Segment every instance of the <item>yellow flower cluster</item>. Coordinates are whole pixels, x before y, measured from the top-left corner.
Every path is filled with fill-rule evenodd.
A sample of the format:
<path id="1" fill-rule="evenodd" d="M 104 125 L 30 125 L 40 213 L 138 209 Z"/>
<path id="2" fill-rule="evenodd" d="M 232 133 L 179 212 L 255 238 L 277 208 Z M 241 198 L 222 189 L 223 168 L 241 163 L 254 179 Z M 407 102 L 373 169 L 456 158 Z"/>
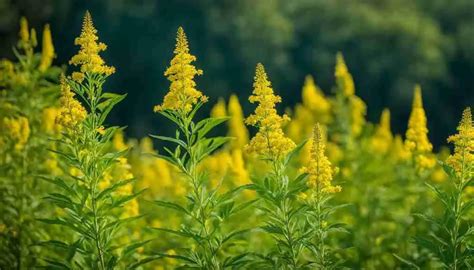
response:
<path id="1" fill-rule="evenodd" d="M 406 148 L 402 139 L 401 135 L 397 134 L 394 138 L 393 140 L 393 144 L 391 148 L 391 158 L 396 161 L 405 161 L 409 159 L 410 157 L 410 153 Z"/>
<path id="2" fill-rule="evenodd" d="M 210 115 L 211 117 L 215 118 L 226 117 L 227 115 L 225 100 L 223 98 L 219 98 L 217 103 L 215 104 L 211 110 Z"/>
<path id="3" fill-rule="evenodd" d="M 204 159 L 199 169 L 206 173 L 208 177 L 210 187 L 215 188 L 221 185 L 228 173 L 229 169 L 231 166 L 232 159 L 228 151 L 219 151 Z"/>
<path id="4" fill-rule="evenodd" d="M 285 115 L 279 116 L 275 108 L 276 103 L 281 102 L 281 97 L 274 94 L 273 90 L 265 72 L 264 67 L 260 62 L 256 68 L 256 73 L 255 77 L 253 95 L 249 96 L 249 101 L 253 103 L 257 102 L 258 104 L 254 114 L 250 115 L 246 120 L 246 124 L 258 127 L 259 129 L 258 133 L 251 139 L 250 143 L 246 146 L 246 150 L 250 153 L 256 153 L 266 158 L 269 158 L 274 160 L 282 157 L 295 147 L 295 143 L 283 133 L 282 126 L 291 119 Z"/>
<path id="5" fill-rule="evenodd" d="M 3 127 L 2 127 L 5 131 L 7 135 L 15 144 L 15 150 L 21 151 L 28 141 L 30 135 L 30 131 L 29 120 L 25 117 L 19 116 L 21 117 L 13 118 L 5 117 L 3 120 Z"/>
<path id="6" fill-rule="evenodd" d="M 354 136 L 358 136 L 361 134 L 363 127 L 364 126 L 366 122 L 365 117 L 367 109 L 366 105 L 362 99 L 355 95 L 350 98 L 351 116 L 351 131 L 353 135 Z"/>
<path id="7" fill-rule="evenodd" d="M 42 50 L 40 63 L 39 68 L 39 70 L 43 72 L 47 70 L 50 67 L 55 56 L 55 51 L 54 46 L 52 40 L 51 32 L 49 23 L 44 27 L 43 31 L 42 42 Z"/>
<path id="8" fill-rule="evenodd" d="M 343 91 L 344 96 L 349 97 L 355 95 L 355 88 L 353 78 L 351 74 L 349 72 L 347 66 L 343 57 L 342 53 L 338 52 L 336 56 L 336 64 L 335 73 L 336 83 Z"/>
<path id="9" fill-rule="evenodd" d="M 383 109 L 380 119 L 380 122 L 376 129 L 375 133 L 371 140 L 371 146 L 372 150 L 377 152 L 383 154 L 387 153 L 391 146 L 393 138 L 390 125 L 390 111 L 387 109 Z"/>
<path id="10" fill-rule="evenodd" d="M 249 134 L 244 122 L 244 115 L 239 101 L 237 95 L 231 95 L 228 105 L 228 113 L 230 117 L 228 121 L 229 132 L 228 135 L 233 138 L 234 138 L 231 142 L 231 149 L 241 149 L 248 143 L 249 139 Z"/>
<path id="11" fill-rule="evenodd" d="M 312 131 L 311 128 L 315 123 L 328 124 L 331 119 L 331 103 L 325 96 L 321 89 L 316 85 L 312 76 L 306 76 L 302 91 L 302 104 L 297 104 L 295 108 L 294 118 L 288 125 L 288 131 L 289 137 L 297 141 L 300 141 L 310 135 Z"/>
<path id="12" fill-rule="evenodd" d="M 20 20 L 20 31 L 19 33 L 20 41 L 24 43 L 28 43 L 30 39 L 29 28 L 27 19 L 25 17 L 21 17 Z"/>
<path id="13" fill-rule="evenodd" d="M 405 145 L 407 149 L 414 157 L 416 167 L 420 170 L 428 169 L 434 167 L 436 163 L 435 159 L 430 155 L 432 150 L 432 145 L 429 140 L 427 135 L 428 133 L 427 120 L 423 106 L 422 99 L 421 89 L 419 85 L 416 85 L 414 91 L 414 96 L 411 114 L 410 114 L 406 136 Z"/>
<path id="14" fill-rule="evenodd" d="M 192 62 L 196 61 L 196 57 L 190 54 L 188 43 L 185 33 L 182 27 L 179 27 L 177 32 L 176 45 L 174 52 L 175 56 L 171 61 L 171 66 L 167 68 L 164 74 L 171 83 L 169 91 L 164 98 L 163 104 L 154 106 L 154 111 L 157 112 L 163 110 L 173 110 L 185 114 L 191 111 L 193 106 L 200 100 L 203 102 L 207 102 L 207 97 L 203 95 L 200 91 L 196 89 L 196 84 L 193 78 L 197 75 L 202 75 L 202 70 L 196 68 L 192 63 Z"/>
<path id="15" fill-rule="evenodd" d="M 73 129 L 86 118 L 87 112 L 80 102 L 74 98 L 75 94 L 71 91 L 70 87 L 66 81 L 66 79 L 63 75 L 61 78 L 61 93 L 60 102 L 61 106 L 59 114 L 56 118 L 56 123 L 67 129 Z"/>
<path id="16" fill-rule="evenodd" d="M 20 28 L 19 35 L 18 48 L 22 49 L 27 56 L 30 57 L 32 56 L 34 47 L 36 47 L 37 43 L 36 30 L 32 28 L 31 31 L 29 28 L 27 19 L 21 16 L 20 21 Z"/>
<path id="17" fill-rule="evenodd" d="M 60 130 L 60 126 L 57 124 L 56 119 L 57 117 L 60 113 L 60 109 L 55 107 L 46 107 L 42 112 L 42 130 L 46 132 L 47 133 L 52 134 L 56 133 Z"/>
<path id="18" fill-rule="evenodd" d="M 313 135 L 311 150 L 311 157 L 310 162 L 306 168 L 305 166 L 302 170 L 303 172 L 308 173 L 309 177 L 307 183 L 310 188 L 317 192 L 330 193 L 336 193 L 341 191 L 341 187 L 332 185 L 333 176 L 335 175 L 336 171 L 332 166 L 331 163 L 325 154 L 325 140 L 323 137 L 321 129 L 318 122 L 314 128 Z"/>
<path id="19" fill-rule="evenodd" d="M 454 144 L 454 153 L 447 158 L 446 163 L 450 166 L 455 170 L 457 176 L 463 180 L 472 178 L 474 174 L 474 129 L 472 120 L 472 116 L 470 106 L 463 111 L 462 118 L 457 129 L 458 133 L 449 137 L 447 141 Z"/>
<path id="20" fill-rule="evenodd" d="M 76 66 L 80 66 L 80 72 L 73 72 L 72 78 L 80 83 L 84 78 L 86 73 L 110 75 L 115 72 L 115 68 L 110 66 L 105 65 L 104 61 L 99 54 L 101 51 L 105 51 L 107 47 L 104 43 L 98 42 L 97 30 L 94 27 L 91 15 L 88 11 L 86 11 L 83 22 L 82 30 L 80 36 L 75 39 L 75 45 L 80 45 L 80 50 L 76 55 L 72 57 L 69 63 Z"/>

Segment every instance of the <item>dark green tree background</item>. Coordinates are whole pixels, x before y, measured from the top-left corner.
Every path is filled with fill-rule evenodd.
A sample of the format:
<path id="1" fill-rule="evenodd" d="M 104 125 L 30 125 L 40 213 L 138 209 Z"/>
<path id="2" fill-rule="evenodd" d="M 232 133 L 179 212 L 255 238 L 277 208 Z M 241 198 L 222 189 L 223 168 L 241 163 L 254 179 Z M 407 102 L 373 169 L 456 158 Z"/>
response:
<path id="1" fill-rule="evenodd" d="M 117 74 L 112 77 L 108 87 L 117 92 L 129 94 L 127 100 L 117 108 L 112 120 L 128 127 L 127 134 L 138 138 L 149 133 L 166 132 L 159 118 L 152 113 L 152 106 L 160 102 L 169 86 L 162 74 L 171 59 L 176 29 L 182 25 L 189 37 L 192 51 L 198 58 L 198 66 L 204 70 L 204 76 L 198 79 L 199 87 L 215 102 L 218 96 L 228 97 L 234 91 L 244 101 L 250 93 L 254 69 L 257 61 L 265 64 L 275 88 L 284 98 L 283 107 L 290 107 L 300 100 L 300 90 L 305 74 L 312 74 L 325 92 L 329 93 L 334 82 L 333 75 L 336 51 L 342 51 L 355 80 L 357 92 L 368 104 L 368 120 L 376 121 L 383 107 L 388 107 L 392 110 L 394 131 L 404 133 L 411 104 L 411 94 L 415 82 L 422 85 L 432 141 L 437 145 L 443 144 L 447 135 L 453 132 L 463 108 L 474 105 L 474 1 L 470 0 L 357 0 L 291 0 L 186 0 L 161 1 L 153 0 L 0 0 L 0 57 L 12 58 L 11 47 L 16 42 L 19 16 L 27 16 L 33 26 L 40 30 L 44 23 L 51 22 L 58 63 L 66 63 L 76 50 L 72 41 L 80 31 L 81 19 L 86 9 L 91 11 L 101 38 L 110 47 L 104 55 L 106 61 L 117 67 Z M 247 114 L 253 108 L 243 101 Z"/>

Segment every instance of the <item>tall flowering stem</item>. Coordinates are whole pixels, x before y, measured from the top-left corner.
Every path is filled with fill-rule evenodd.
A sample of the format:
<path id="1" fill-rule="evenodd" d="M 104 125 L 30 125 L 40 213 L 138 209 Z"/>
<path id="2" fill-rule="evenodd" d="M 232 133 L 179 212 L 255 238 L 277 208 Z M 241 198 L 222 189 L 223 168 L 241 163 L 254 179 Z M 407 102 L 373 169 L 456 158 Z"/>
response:
<path id="1" fill-rule="evenodd" d="M 167 155 L 157 155 L 178 169 L 187 181 L 189 189 L 186 195 L 186 205 L 160 200 L 154 201 L 158 206 L 169 208 L 178 212 L 183 219 L 180 229 L 176 230 L 169 228 L 152 228 L 159 231 L 172 234 L 184 238 L 187 245 L 180 249 L 181 253 L 157 252 L 150 260 L 166 257 L 180 260 L 182 268 L 221 269 L 228 267 L 238 267 L 244 263 L 245 254 L 233 256 L 226 252 L 226 247 L 231 244 L 233 239 L 247 230 L 225 232 L 223 226 L 230 216 L 245 208 L 248 204 L 236 205 L 234 200 L 236 196 L 244 187 L 239 187 L 223 194 L 218 194 L 219 188 L 209 189 L 207 183 L 210 181 L 219 183 L 220 179 L 209 179 L 210 174 L 199 170 L 200 164 L 206 157 L 229 141 L 229 137 L 207 137 L 208 133 L 215 127 L 225 122 L 229 118 L 225 117 L 206 118 L 198 122 L 194 122 L 195 114 L 208 99 L 196 87 L 194 77 L 203 73 L 191 64 L 197 59 L 190 54 L 188 42 L 184 30 L 180 27 L 177 34 L 176 45 L 170 67 L 166 70 L 165 75 L 171 83 L 169 91 L 166 95 L 162 104 L 155 106 L 154 110 L 169 119 L 178 127 L 174 137 L 159 136 L 151 135 L 157 139 L 176 144 L 174 151 L 165 148 Z M 222 111 L 216 113 L 222 116 Z"/>
<path id="2" fill-rule="evenodd" d="M 112 150 L 110 146 L 113 135 L 122 128 L 116 127 L 104 127 L 106 117 L 115 105 L 126 96 L 104 92 L 103 86 L 107 78 L 113 71 L 113 67 L 106 67 L 98 54 L 106 46 L 97 42 L 96 30 L 93 25 L 90 13 L 86 12 L 81 35 L 75 42 L 82 47 L 80 51 L 70 62 L 81 67 L 80 75 L 74 72 L 72 78 L 61 77 L 61 107 L 56 121 L 62 128 L 62 134 L 58 140 L 58 150 L 51 150 L 57 154 L 63 167 L 68 169 L 65 174 L 57 177 L 44 175 L 44 179 L 55 185 L 58 192 L 52 192 L 45 199 L 60 209 L 59 214 L 47 219 L 42 219 L 45 223 L 61 226 L 71 232 L 72 238 L 61 239 L 57 236 L 43 244 L 67 251 L 66 254 L 44 259 L 46 267 L 56 267 L 60 265 L 65 268 L 98 269 L 110 269 L 125 267 L 132 262 L 131 253 L 146 242 L 133 243 L 119 248 L 114 247 L 115 240 L 124 231 L 120 230 L 124 224 L 138 218 L 137 216 L 124 216 L 122 212 L 127 210 L 134 200 L 141 192 L 135 193 L 128 188 L 135 178 L 124 169 L 124 155 L 127 150 L 121 151 Z"/>
<path id="3" fill-rule="evenodd" d="M 274 94 L 273 89 L 262 64 L 258 64 L 256 70 L 253 93 L 248 100 L 252 103 L 258 103 L 255 113 L 246 118 L 246 123 L 257 127 L 258 131 L 246 147 L 247 153 L 256 155 L 270 164 L 270 170 L 263 179 L 254 179 L 252 187 L 258 194 L 262 202 L 261 208 L 267 217 L 263 229 L 275 239 L 275 245 L 270 253 L 258 256 L 254 262 L 256 266 L 266 265 L 280 269 L 298 269 L 301 265 L 301 253 L 304 248 L 305 239 L 305 225 L 301 218 L 303 209 L 296 199 L 296 194 L 304 187 L 305 173 L 292 180 L 286 174 L 286 170 L 292 157 L 300 150 L 303 144 L 298 146 L 283 133 L 282 126 L 289 121 L 289 116 L 278 116 L 275 105 L 281 101 L 280 97 Z"/>
<path id="4" fill-rule="evenodd" d="M 335 141 L 348 149 L 353 149 L 355 141 L 361 134 L 366 122 L 365 117 L 367 108 L 363 100 L 355 94 L 355 88 L 353 78 L 349 71 L 342 54 L 338 53 L 336 57 L 335 77 L 336 81 L 336 96 L 333 101 L 334 113 L 334 120 L 331 128 L 335 131 L 334 140 Z"/>
<path id="5" fill-rule="evenodd" d="M 422 214 L 417 215 L 429 222 L 437 231 L 427 236 L 421 236 L 417 238 L 419 245 L 429 250 L 432 254 L 438 258 L 443 267 L 451 269 L 466 269 L 471 268 L 470 262 L 472 261 L 473 251 L 472 243 L 468 240 L 474 236 L 474 229 L 469 221 L 469 217 L 472 212 L 474 205 L 471 197 L 467 196 L 466 190 L 473 184 L 474 166 L 474 130 L 471 111 L 469 107 L 464 110 L 461 120 L 457 129 L 458 133 L 449 137 L 447 141 L 454 144 L 454 153 L 448 157 L 446 161 L 442 165 L 446 173 L 450 176 L 451 180 L 449 192 L 428 184 L 443 205 L 445 213 L 441 218 L 428 217 Z"/>
<path id="6" fill-rule="evenodd" d="M 341 187 L 337 185 L 332 184 L 333 178 L 337 171 L 337 168 L 332 167 L 331 163 L 328 159 L 325 153 L 325 140 L 319 123 L 314 127 L 311 150 L 311 158 L 307 167 L 302 168 L 302 171 L 308 175 L 307 185 L 309 190 L 299 195 L 300 199 L 308 206 L 307 216 L 311 224 L 315 224 L 314 229 L 311 231 L 314 238 L 310 249 L 316 259 L 313 264 L 319 268 L 324 269 L 334 267 L 336 263 L 331 256 L 331 250 L 327 247 L 326 240 L 328 233 L 341 226 L 338 224 L 329 225 L 327 218 L 334 209 L 328 205 L 330 195 L 341 191 Z"/>

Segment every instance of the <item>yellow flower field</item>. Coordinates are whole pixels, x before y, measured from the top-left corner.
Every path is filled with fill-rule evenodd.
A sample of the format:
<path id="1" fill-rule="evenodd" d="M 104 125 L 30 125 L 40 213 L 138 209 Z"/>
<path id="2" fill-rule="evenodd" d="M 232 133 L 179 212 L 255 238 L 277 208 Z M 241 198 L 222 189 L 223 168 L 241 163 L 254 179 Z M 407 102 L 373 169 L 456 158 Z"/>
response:
<path id="1" fill-rule="evenodd" d="M 414 85 L 411 111 L 405 134 L 392 134 L 390 108 L 383 109 L 378 124 L 366 120 L 368 105 L 358 96 L 354 81 L 341 52 L 335 55 L 333 94 L 325 95 L 311 75 L 307 76 L 300 94 L 302 102 L 284 111 L 277 105 L 283 101 L 272 84 L 272 73 L 265 71 L 265 63 L 256 63 L 252 89 L 247 89 L 248 100 L 210 96 L 195 82 L 196 76 L 206 76 L 182 26 L 177 29 L 176 42 L 168 67 L 163 74 L 169 82 L 169 89 L 148 113 L 164 119 L 176 131 L 171 134 L 153 134 L 144 138 L 129 138 L 125 127 L 111 125 L 107 117 L 117 103 L 128 97 L 111 92 L 107 86 L 108 76 L 121 76 L 120 67 L 109 66 L 101 54 L 109 47 L 101 40 L 90 13 L 86 11 L 81 31 L 73 43 L 79 50 L 64 67 L 55 65 L 54 34 L 46 24 L 41 35 L 28 26 L 27 18 L 21 18 L 18 43 L 14 46 L 15 60 L 0 60 L 0 269 L 293 269 L 474 269 L 474 128 L 470 108 L 459 108 L 459 126 L 445 142 L 453 149 L 433 150 L 427 123 L 434 120 L 426 117 L 421 85 Z M 246 116 L 241 106 L 245 101 L 252 104 L 255 111 Z M 198 112 L 204 106 L 212 107 L 210 116 L 202 118 Z"/>

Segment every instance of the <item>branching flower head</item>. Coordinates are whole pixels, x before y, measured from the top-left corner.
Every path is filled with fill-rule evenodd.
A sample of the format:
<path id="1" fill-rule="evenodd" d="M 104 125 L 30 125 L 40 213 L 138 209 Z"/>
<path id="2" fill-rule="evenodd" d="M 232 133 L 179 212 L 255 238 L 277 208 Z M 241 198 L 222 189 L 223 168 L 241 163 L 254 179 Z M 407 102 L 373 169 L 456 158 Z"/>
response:
<path id="1" fill-rule="evenodd" d="M 470 106 L 463 111 L 462 118 L 457 128 L 458 133 L 449 137 L 448 142 L 454 144 L 454 153 L 447 158 L 446 163 L 453 168 L 457 176 L 464 180 L 472 178 L 474 173 L 474 129 L 472 120 L 472 116 Z"/>
<path id="2" fill-rule="evenodd" d="M 317 192 L 330 193 L 336 193 L 341 191 L 341 187 L 332 185 L 332 181 L 335 174 L 337 170 L 332 167 L 331 163 L 325 153 L 326 146 L 325 145 L 325 140 L 322 133 L 319 123 L 318 122 L 314 128 L 312 141 L 311 152 L 311 158 L 308 166 L 303 168 L 302 171 L 308 174 L 309 176 L 307 183 L 308 187 Z"/>
<path id="3" fill-rule="evenodd" d="M 255 77 L 253 95 L 249 96 L 249 101 L 253 103 L 257 102 L 258 104 L 254 114 L 250 115 L 246 120 L 246 124 L 258 127 L 259 131 L 246 147 L 248 152 L 252 153 L 256 153 L 264 157 L 275 160 L 281 158 L 295 147 L 295 143 L 291 139 L 287 138 L 283 132 L 282 126 L 291 119 L 285 115 L 282 116 L 278 115 L 275 107 L 276 103 L 281 102 L 281 97 L 274 94 L 271 84 L 267 77 L 263 65 L 259 63 L 256 68 L 256 73 Z"/>
<path id="4" fill-rule="evenodd" d="M 56 118 L 56 122 L 63 127 L 67 129 L 73 129 L 86 118 L 87 114 L 86 110 L 77 99 L 74 98 L 75 94 L 71 90 L 63 74 L 61 77 L 61 91 L 60 104 L 61 106 L 59 114 Z"/>
<path id="5" fill-rule="evenodd" d="M 194 77 L 198 75 L 202 75 L 203 71 L 191 64 L 196 61 L 196 57 L 190 54 L 187 38 L 182 27 L 179 27 L 177 32 L 176 45 L 174 52 L 175 55 L 164 74 L 171 83 L 169 91 L 164 98 L 163 104 L 155 106 L 154 111 L 157 112 L 163 110 L 171 110 L 181 112 L 185 114 L 191 111 L 194 105 L 199 101 L 206 102 L 207 98 L 196 88 Z"/>
<path id="6" fill-rule="evenodd" d="M 42 43 L 42 50 L 40 64 L 39 66 L 39 70 L 43 72 L 47 70 L 50 67 L 55 56 L 55 51 L 54 46 L 52 40 L 51 32 L 49 24 L 46 24 L 43 30 Z"/>
<path id="7" fill-rule="evenodd" d="M 375 133 L 371 141 L 371 146 L 373 150 L 379 153 L 386 154 L 389 149 L 392 143 L 393 137 L 391 130 L 390 123 L 390 111 L 387 109 L 383 109 L 380 119 L 380 122 L 376 129 Z"/>
<path id="8" fill-rule="evenodd" d="M 322 118 L 317 120 L 323 121 L 322 123 L 326 124 L 329 120 L 331 107 L 331 103 L 326 98 L 321 90 L 315 83 L 313 77 L 309 74 L 305 79 L 304 85 L 302 91 L 302 99 L 303 105 L 309 109 L 319 118 Z"/>
<path id="9" fill-rule="evenodd" d="M 72 78 L 80 83 L 83 80 L 86 73 L 97 74 L 110 75 L 115 72 L 115 68 L 110 66 L 105 65 L 104 61 L 99 54 L 101 52 L 106 50 L 107 46 L 103 43 L 98 41 L 97 31 L 94 26 L 91 15 L 88 11 L 86 11 L 83 22 L 82 30 L 80 36 L 75 39 L 75 45 L 80 45 L 80 50 L 76 55 L 72 57 L 69 63 L 76 66 L 80 66 L 80 72 L 73 72 Z"/>
<path id="10" fill-rule="evenodd" d="M 419 85 L 415 85 L 414 96 L 412 110 L 409 119 L 408 125 L 408 129 L 406 135 L 405 145 L 408 151 L 414 156 L 417 168 L 421 170 L 434 167 L 435 163 L 435 159 L 430 156 L 433 147 L 428 138 L 427 118 L 423 107 L 421 89 Z"/>

